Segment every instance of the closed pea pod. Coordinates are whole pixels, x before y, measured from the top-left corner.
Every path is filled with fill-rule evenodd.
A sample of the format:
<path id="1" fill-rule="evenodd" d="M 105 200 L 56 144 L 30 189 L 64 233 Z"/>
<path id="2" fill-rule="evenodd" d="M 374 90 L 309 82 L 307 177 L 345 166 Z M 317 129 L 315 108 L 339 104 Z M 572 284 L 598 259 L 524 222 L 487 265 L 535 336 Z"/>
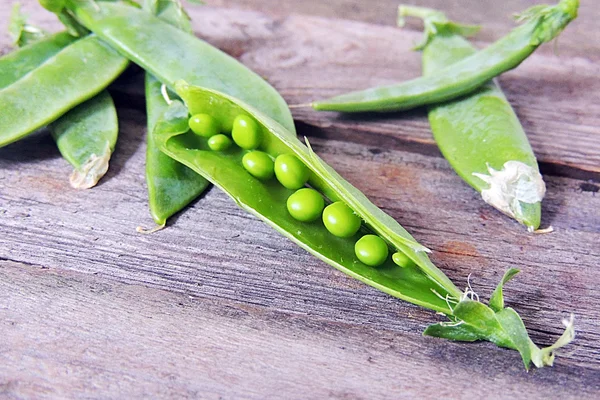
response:
<path id="1" fill-rule="evenodd" d="M 47 61 L 11 85 L 0 90 L 0 102 L 3 106 L 3 111 L 0 115 L 0 147 L 13 142 L 52 122 L 72 108 L 96 95 L 121 73 L 128 64 L 127 60 L 103 43 L 96 36 L 92 35 L 76 41 L 63 49 Z M 80 63 L 82 58 L 87 59 L 86 63 Z"/>
<path id="2" fill-rule="evenodd" d="M 113 102 L 108 92 L 104 91 L 98 95 L 72 109 L 48 126 L 61 154 L 74 168 L 69 180 L 72 187 L 77 188 L 92 188 L 107 171 L 111 154 L 116 144 L 118 133 L 118 124 L 116 112 Z M 15 81 L 35 69 L 75 40 L 73 36 L 63 32 L 46 38 L 42 34 L 33 36 L 22 36 L 18 42 L 27 46 L 7 57 L 9 63 L 0 77 L 0 81 L 7 85 Z M 40 29 L 27 25 L 25 19 L 20 15 L 21 29 L 38 32 L 42 32 Z"/>
<path id="3" fill-rule="evenodd" d="M 486 202 L 533 230 L 539 228 L 541 215 L 541 201 L 545 192 L 545 185 L 539 171 L 536 159 L 522 127 L 513 109 L 497 84 L 492 80 L 472 94 L 448 103 L 430 107 L 428 115 L 434 137 L 443 155 L 458 174 L 481 194 Z M 411 7 L 400 7 L 401 16 L 416 16 L 425 19 L 425 38 L 423 46 L 423 72 L 425 76 L 433 76 L 448 65 L 458 62 L 475 53 L 476 49 L 455 30 L 458 24 L 448 21 L 442 13 L 434 10 Z"/>
<path id="4" fill-rule="evenodd" d="M 499 74 L 516 67 L 534 51 L 541 44 L 551 40 L 559 34 L 569 22 L 576 18 L 580 0 L 561 0 L 556 6 L 536 6 L 522 14 L 527 22 L 490 46 L 448 66 L 438 70 L 433 74 L 398 84 L 373 88 L 341 95 L 312 103 L 313 108 L 320 111 L 361 112 L 371 111 L 380 112 L 405 110 L 424 105 L 448 101 L 471 92 Z"/>
<path id="5" fill-rule="evenodd" d="M 165 226 L 168 218 L 181 210 L 208 188 L 208 181 L 184 165 L 166 155 L 159 149 L 152 133 L 158 121 L 169 107 L 167 100 L 163 95 L 166 89 L 161 82 L 146 71 L 145 78 L 145 89 L 147 120 L 147 143 L 145 172 L 148 195 L 148 201 L 151 215 L 158 227 L 148 230 L 138 227 L 138 232 L 151 233 Z M 181 5 L 175 1 L 161 2 L 145 2 L 146 11 L 159 14 L 159 18 L 180 29 L 189 32 L 191 28 L 186 15 L 181 12 Z"/>

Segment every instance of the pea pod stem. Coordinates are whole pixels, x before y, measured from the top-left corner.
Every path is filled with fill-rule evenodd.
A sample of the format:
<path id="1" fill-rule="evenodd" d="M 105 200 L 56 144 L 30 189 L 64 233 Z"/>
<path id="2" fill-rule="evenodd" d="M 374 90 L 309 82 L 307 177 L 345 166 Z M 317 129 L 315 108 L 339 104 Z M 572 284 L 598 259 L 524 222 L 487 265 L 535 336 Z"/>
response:
<path id="1" fill-rule="evenodd" d="M 311 103 L 314 109 L 320 111 L 360 112 L 385 112 L 406 110 L 420 106 L 448 101 L 471 92 L 498 75 L 517 66 L 543 43 L 551 40 L 559 34 L 569 22 L 576 18 L 580 0 L 561 0 L 556 6 L 535 7 L 526 17 L 524 24 L 516 28 L 506 36 L 484 49 L 438 71 L 434 74 L 398 84 L 373 88 L 341 95 Z"/>

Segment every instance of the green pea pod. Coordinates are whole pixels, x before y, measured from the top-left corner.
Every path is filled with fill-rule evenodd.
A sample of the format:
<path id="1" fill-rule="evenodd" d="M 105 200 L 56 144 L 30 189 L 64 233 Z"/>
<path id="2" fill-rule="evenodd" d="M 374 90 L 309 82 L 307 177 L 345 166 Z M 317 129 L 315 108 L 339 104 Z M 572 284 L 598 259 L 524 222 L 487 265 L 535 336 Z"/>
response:
<path id="1" fill-rule="evenodd" d="M 48 126 L 61 154 L 74 168 L 73 172 L 70 177 L 70 183 L 72 187 L 80 189 L 92 188 L 107 172 L 111 155 L 116 145 L 118 134 L 118 123 L 116 111 L 113 101 L 109 93 L 105 89 L 101 93 L 72 109 Z"/>
<path id="2" fill-rule="evenodd" d="M 524 12 L 522 18 L 526 23 L 516 28 L 506 36 L 488 47 L 443 68 L 439 69 L 436 73 L 398 84 L 373 88 L 341 95 L 312 103 L 313 109 L 321 111 L 359 112 L 375 111 L 380 112 L 405 110 L 420 106 L 448 101 L 463 95 L 470 93 L 496 76 L 517 66 L 542 44 L 555 38 L 577 15 L 580 0 L 561 0 L 556 6 L 536 6 Z"/>
<path id="3" fill-rule="evenodd" d="M 99 93 L 119 75 L 128 65 L 127 59 L 123 58 L 93 34 L 74 42 L 50 58 L 44 63 L 14 83 L 0 90 L 0 102 L 2 109 L 0 116 L 0 148 L 17 140 L 54 121 L 71 109 Z"/>
<path id="4" fill-rule="evenodd" d="M 49 59 L 55 56 L 63 49 L 78 39 L 65 32 L 61 32 L 40 39 L 33 43 L 7 54 L 0 58 L 0 90 L 3 89 L 21 79 L 27 74 L 38 67 Z"/>
<path id="5" fill-rule="evenodd" d="M 258 75 L 233 58 L 203 41 L 142 10 L 120 3 L 96 2 L 97 3 L 67 0 L 67 6 L 84 26 L 96 34 L 125 56 L 171 88 L 177 80 L 183 79 L 193 84 L 225 92 L 251 104 L 256 104 L 260 110 L 287 128 L 287 132 L 295 133 L 294 122 L 286 103 L 275 89 L 268 84 Z M 224 132 L 232 127 L 223 127 Z"/>
<path id="6" fill-rule="evenodd" d="M 460 177 L 480 193 L 486 202 L 528 227 L 532 231 L 540 226 L 541 202 L 545 192 L 545 186 L 535 156 L 517 116 L 499 86 L 491 80 L 470 95 L 448 103 L 431 107 L 428 115 L 434 137 L 442 153 Z M 425 37 L 423 44 L 423 76 L 434 76 L 446 67 L 462 60 L 476 53 L 476 49 L 455 29 L 461 25 L 449 22 L 443 13 L 433 10 L 416 7 L 400 7 L 400 17 L 413 16 L 424 19 Z"/>
<path id="7" fill-rule="evenodd" d="M 158 149 L 152 134 L 157 121 L 164 113 L 168 106 L 161 90 L 162 83 L 147 72 L 145 78 L 145 88 L 147 120 L 146 180 L 148 189 L 150 213 L 158 227 L 148 231 L 138 228 L 139 232 L 152 232 L 165 226 L 167 219 L 183 208 L 202 193 L 208 187 L 208 181 L 184 165 L 167 156 Z M 145 0 L 144 8 L 151 13 L 158 15 L 163 20 L 186 32 L 191 32 L 190 20 L 178 1 L 171 0 Z"/>
<path id="8" fill-rule="evenodd" d="M 424 250 L 398 223 L 374 205 L 359 191 L 346 181 L 306 146 L 279 124 L 259 111 L 237 99 L 215 91 L 178 82 L 176 86 L 177 93 L 185 102 L 185 106 L 177 100 L 172 103 L 158 122 L 153 133 L 160 148 L 168 155 L 186 165 L 227 193 L 239 206 L 253 214 L 317 257 L 343 272 L 393 296 L 447 315 L 451 322 L 432 325 L 424 334 L 456 340 L 488 340 L 500 346 L 519 350 L 527 369 L 532 361 L 538 367 L 552 364 L 554 350 L 570 342 L 573 337 L 572 321 L 557 344 L 541 350 L 531 342 L 520 318 L 512 309 L 504 308 L 502 285 L 514 275 L 515 271 L 509 271 L 494 293 L 492 304 L 494 309 L 482 304 L 470 287 L 462 294 L 447 277 L 431 263 Z M 342 200 L 361 218 L 362 226 L 354 236 L 344 238 L 333 236 L 320 221 L 300 222 L 292 217 L 286 207 L 286 200 L 294 191 L 286 188 L 274 179 L 257 179 L 245 169 L 242 162 L 246 151 L 236 146 L 223 151 L 210 150 L 206 139 L 189 132 L 188 117 L 200 111 L 208 113 L 226 124 L 240 115 L 250 116 L 259 124 L 262 139 L 260 149 L 274 158 L 282 154 L 294 154 L 310 171 L 309 185 L 323 193 L 332 201 Z M 372 267 L 360 262 L 354 251 L 356 241 L 367 233 L 374 233 L 396 252 L 404 253 L 414 263 L 401 268 L 389 258 L 380 266 Z"/>

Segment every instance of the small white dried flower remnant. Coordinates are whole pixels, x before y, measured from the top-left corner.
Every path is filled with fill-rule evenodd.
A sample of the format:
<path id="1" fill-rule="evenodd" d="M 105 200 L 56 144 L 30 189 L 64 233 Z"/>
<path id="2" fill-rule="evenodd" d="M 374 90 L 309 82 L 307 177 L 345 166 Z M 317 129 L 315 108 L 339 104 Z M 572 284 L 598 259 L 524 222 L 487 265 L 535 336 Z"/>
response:
<path id="1" fill-rule="evenodd" d="M 501 170 L 495 170 L 488 164 L 487 166 L 489 175 L 477 173 L 472 174 L 488 184 L 489 188 L 481 191 L 482 198 L 487 203 L 511 217 L 521 221 L 522 209 L 521 202 L 526 203 L 533 204 L 541 201 L 545 195 L 546 187 L 541 175 L 537 169 L 518 161 L 507 161 Z"/>
<path id="2" fill-rule="evenodd" d="M 75 168 L 69 179 L 72 187 L 78 189 L 87 189 L 95 186 L 100 179 L 105 175 L 108 169 L 111 155 L 111 151 L 108 141 L 100 157 L 93 153 L 84 164 L 79 169 Z"/>

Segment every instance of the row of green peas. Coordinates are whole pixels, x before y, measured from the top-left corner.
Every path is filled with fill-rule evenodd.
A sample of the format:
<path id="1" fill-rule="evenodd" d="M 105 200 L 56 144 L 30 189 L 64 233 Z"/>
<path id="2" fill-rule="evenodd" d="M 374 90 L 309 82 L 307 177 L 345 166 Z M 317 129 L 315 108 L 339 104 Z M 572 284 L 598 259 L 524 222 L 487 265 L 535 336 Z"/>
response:
<path id="1" fill-rule="evenodd" d="M 287 199 L 287 210 L 293 218 L 302 222 L 312 222 L 321 218 L 327 230 L 336 237 L 347 238 L 354 236 L 359 230 L 362 222 L 360 217 L 354 213 L 352 209 L 339 200 L 325 207 L 325 201 L 322 195 L 314 189 L 305 186 L 309 178 L 309 170 L 298 157 L 292 154 L 284 154 L 277 156 L 274 162 L 270 155 L 257 149 L 261 145 L 262 137 L 260 127 L 252 117 L 242 114 L 238 115 L 233 122 L 231 138 L 224 134 L 220 133 L 220 124 L 211 114 L 194 114 L 189 120 L 189 127 L 196 134 L 208 139 L 208 147 L 214 151 L 224 151 L 230 148 L 233 143 L 248 151 L 242 158 L 243 167 L 252 175 L 261 180 L 270 180 L 274 175 L 285 188 L 296 191 Z M 387 260 L 389 252 L 387 243 L 377 235 L 368 234 L 361 237 L 355 244 L 355 254 L 360 261 L 369 266 L 379 266 Z M 412 261 L 403 252 L 395 252 L 392 257 L 393 261 L 398 265 L 404 267 L 412 265 Z"/>

